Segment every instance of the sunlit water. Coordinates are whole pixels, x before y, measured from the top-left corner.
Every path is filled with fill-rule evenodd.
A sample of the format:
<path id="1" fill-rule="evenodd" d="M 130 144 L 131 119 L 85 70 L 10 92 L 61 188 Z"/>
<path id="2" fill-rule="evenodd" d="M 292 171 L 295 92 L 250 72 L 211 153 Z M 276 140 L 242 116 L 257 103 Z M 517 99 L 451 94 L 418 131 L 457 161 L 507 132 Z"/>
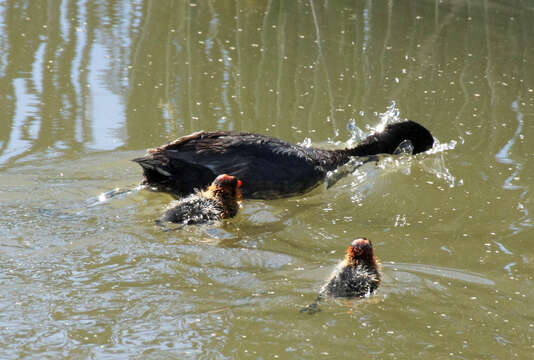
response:
<path id="1" fill-rule="evenodd" d="M 526 2 L 398 1 L 383 2 L 251 1 L 201 2 L 87 1 L 5 1 L 0 10 L 0 101 L 2 105 L 0 140 L 0 287 L 0 358 L 140 358 L 255 358 L 529 359 L 534 351 L 532 210 L 533 157 L 534 71 L 533 8 Z M 351 146 L 380 126 L 407 118 L 419 122 L 431 130 L 437 140 L 434 148 L 424 154 L 387 156 L 363 164 L 359 158 L 338 170 L 312 192 L 297 197 L 268 201 L 243 201 L 238 217 L 218 224 L 164 231 L 154 223 L 172 198 L 140 187 L 141 169 L 130 160 L 157 146 L 194 131 L 222 129 L 260 132 L 307 146 L 338 148 Z M 376 294 L 366 299 L 323 300 L 314 316 L 299 311 L 312 301 L 351 241 L 360 235 L 370 239 L 383 266 L 383 283 Z"/>

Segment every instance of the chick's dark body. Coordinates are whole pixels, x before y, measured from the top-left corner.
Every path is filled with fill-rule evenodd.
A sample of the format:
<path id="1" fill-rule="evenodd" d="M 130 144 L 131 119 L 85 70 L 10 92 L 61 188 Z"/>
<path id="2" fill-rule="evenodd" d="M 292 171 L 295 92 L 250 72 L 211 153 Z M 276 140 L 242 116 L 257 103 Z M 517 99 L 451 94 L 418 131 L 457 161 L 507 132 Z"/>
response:
<path id="1" fill-rule="evenodd" d="M 209 223 L 220 220 L 223 209 L 219 202 L 214 199 L 202 197 L 197 195 L 192 195 L 190 196 L 172 203 L 170 208 L 165 211 L 159 221 L 168 222 L 190 225 Z"/>
<path id="2" fill-rule="evenodd" d="M 374 292 L 378 287 L 380 283 L 380 275 L 376 267 L 365 265 L 348 265 L 350 266 L 345 266 L 336 273 L 333 276 L 325 286 L 324 285 L 320 292 L 321 295 L 337 297 L 364 297 Z"/>

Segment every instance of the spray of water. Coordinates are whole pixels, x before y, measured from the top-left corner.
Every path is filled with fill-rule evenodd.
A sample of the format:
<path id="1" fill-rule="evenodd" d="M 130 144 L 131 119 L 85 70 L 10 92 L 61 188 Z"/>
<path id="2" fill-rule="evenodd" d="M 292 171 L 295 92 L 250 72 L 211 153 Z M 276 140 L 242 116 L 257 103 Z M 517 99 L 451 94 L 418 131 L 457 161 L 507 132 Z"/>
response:
<path id="1" fill-rule="evenodd" d="M 444 154 L 448 151 L 455 149 L 458 141 L 454 140 L 444 143 L 436 139 L 432 148 L 423 154 L 412 156 L 413 146 L 409 141 L 401 143 L 395 152 L 395 156 L 377 156 L 366 159 L 355 158 L 336 170 L 329 173 L 326 180 L 327 189 L 347 175 L 351 175 L 351 185 L 352 201 L 359 204 L 365 197 L 366 189 L 371 187 L 379 173 L 390 172 L 400 172 L 406 175 L 410 175 L 412 166 L 416 165 L 420 166 L 428 173 L 432 174 L 440 181 L 446 182 L 449 187 L 462 185 L 463 181 L 455 177 L 446 166 Z M 401 117 L 395 102 L 392 102 L 385 112 L 374 114 L 378 121 L 376 126 L 367 125 L 365 131 L 358 127 L 355 120 L 351 118 L 346 127 L 352 135 L 343 147 L 351 147 L 374 132 L 382 131 L 387 125 L 404 121 Z M 373 167 L 369 166 L 361 167 L 368 161 L 377 165 Z M 463 143 L 463 138 L 458 140 Z"/>

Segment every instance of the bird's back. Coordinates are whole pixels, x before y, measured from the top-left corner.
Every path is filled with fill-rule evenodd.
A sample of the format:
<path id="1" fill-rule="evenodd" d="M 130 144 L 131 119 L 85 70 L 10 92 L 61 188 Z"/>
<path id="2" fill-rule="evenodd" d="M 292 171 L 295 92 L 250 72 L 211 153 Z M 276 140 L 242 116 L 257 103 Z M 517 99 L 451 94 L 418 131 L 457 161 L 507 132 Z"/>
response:
<path id="1" fill-rule="evenodd" d="M 362 297 L 371 294 L 378 286 L 380 282 L 380 276 L 377 270 L 368 266 L 362 265 L 348 265 L 350 266 L 339 267 L 329 281 L 320 291 L 322 295 L 337 297 Z"/>
<path id="2" fill-rule="evenodd" d="M 263 135 L 240 132 L 197 132 L 156 149 L 149 150 L 145 157 L 134 160 L 144 167 L 146 182 L 156 187 L 159 182 L 170 188 L 178 189 L 177 194 L 186 194 L 208 185 L 218 174 L 225 173 L 243 180 L 242 193 L 245 198 L 273 198 L 302 193 L 314 187 L 325 175 L 324 169 L 320 167 L 320 163 L 313 158 L 305 148 L 282 140 Z"/>
<path id="3" fill-rule="evenodd" d="M 216 200 L 204 197 L 198 194 L 194 194 L 182 199 L 174 201 L 164 213 L 160 219 L 163 222 L 170 222 L 189 225 L 213 222 L 221 219 L 221 215 L 223 210 Z"/>

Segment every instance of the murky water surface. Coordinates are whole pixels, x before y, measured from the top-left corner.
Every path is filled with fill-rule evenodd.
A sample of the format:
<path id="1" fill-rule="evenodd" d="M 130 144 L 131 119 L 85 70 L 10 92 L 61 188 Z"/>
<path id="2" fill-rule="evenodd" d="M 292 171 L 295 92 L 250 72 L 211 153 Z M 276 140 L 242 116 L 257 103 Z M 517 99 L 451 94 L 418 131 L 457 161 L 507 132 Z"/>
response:
<path id="1" fill-rule="evenodd" d="M 528 359 L 534 351 L 534 253 L 532 221 L 534 86 L 534 6 L 528 1 L 195 1 L 5 1 L 0 5 L 0 236 L 0 358 L 12 358 L 122 358 L 231 359 L 235 358 Z M 105 200 L 98 196 L 115 188 L 134 189 L 141 177 L 141 169 L 129 160 L 156 146 L 194 131 L 222 129 L 260 132 L 295 142 L 331 148 L 350 146 L 380 123 L 406 118 L 418 121 L 432 131 L 438 142 L 430 152 L 416 156 L 384 157 L 379 163 L 362 166 L 327 189 L 325 184 L 302 196 L 272 201 L 245 201 L 238 217 L 217 226 L 192 227 L 165 233 L 153 223 L 171 197 L 141 189 Z M 310 317 L 298 310 L 310 303 L 351 240 L 359 235 L 370 238 L 383 265 L 383 283 L 376 296 L 362 300 L 331 300 L 321 304 L 322 311 Z"/>

